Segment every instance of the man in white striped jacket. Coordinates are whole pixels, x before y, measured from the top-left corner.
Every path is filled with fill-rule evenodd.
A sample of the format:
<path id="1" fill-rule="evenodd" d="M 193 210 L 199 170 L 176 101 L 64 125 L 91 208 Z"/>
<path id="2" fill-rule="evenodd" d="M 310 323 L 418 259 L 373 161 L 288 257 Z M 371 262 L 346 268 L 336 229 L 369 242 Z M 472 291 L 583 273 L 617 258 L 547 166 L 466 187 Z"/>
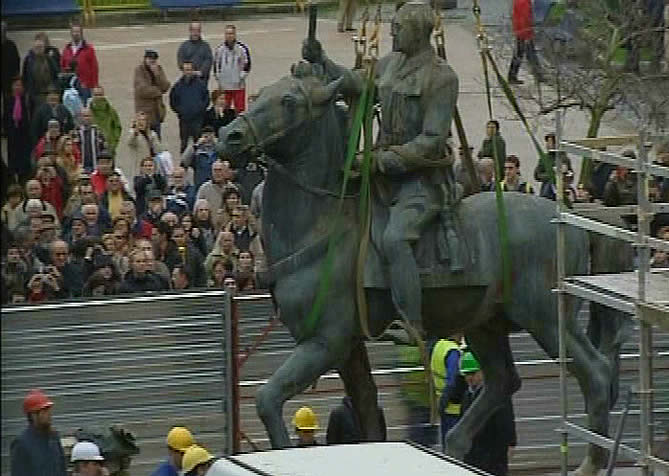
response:
<path id="1" fill-rule="evenodd" d="M 251 68 L 251 60 L 248 47 L 243 43 L 237 40 L 236 35 L 236 27 L 233 25 L 227 25 L 225 29 L 225 41 L 216 48 L 214 58 L 214 75 L 220 89 L 224 92 L 227 102 L 232 105 L 238 114 L 244 111 L 246 106 L 245 80 Z"/>

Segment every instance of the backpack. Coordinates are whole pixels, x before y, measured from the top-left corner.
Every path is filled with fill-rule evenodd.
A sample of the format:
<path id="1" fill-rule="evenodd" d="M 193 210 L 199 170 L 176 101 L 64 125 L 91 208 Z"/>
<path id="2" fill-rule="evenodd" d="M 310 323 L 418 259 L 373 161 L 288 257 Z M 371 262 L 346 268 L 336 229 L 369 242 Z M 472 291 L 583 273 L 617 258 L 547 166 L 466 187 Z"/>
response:
<path id="1" fill-rule="evenodd" d="M 83 107 L 83 102 L 79 93 L 79 92 L 75 86 L 77 79 L 74 75 L 70 80 L 68 88 L 64 90 L 62 97 L 62 101 L 63 105 L 67 108 L 72 115 L 72 117 L 76 119 L 80 112 Z"/>

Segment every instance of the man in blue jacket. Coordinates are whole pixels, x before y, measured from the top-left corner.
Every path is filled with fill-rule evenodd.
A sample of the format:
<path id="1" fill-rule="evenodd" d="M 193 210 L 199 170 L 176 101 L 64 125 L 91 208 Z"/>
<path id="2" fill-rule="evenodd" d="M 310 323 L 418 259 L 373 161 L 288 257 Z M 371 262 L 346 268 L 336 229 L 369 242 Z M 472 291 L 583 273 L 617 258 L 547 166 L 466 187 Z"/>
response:
<path id="1" fill-rule="evenodd" d="M 170 92 L 170 106 L 179 118 L 180 137 L 181 141 L 180 152 L 182 153 L 186 148 L 189 138 L 192 137 L 194 141 L 199 139 L 205 112 L 209 103 L 209 96 L 206 84 L 200 78 L 194 74 L 193 63 L 189 61 L 184 61 L 182 68 L 183 76 L 175 83 Z"/>
<path id="2" fill-rule="evenodd" d="M 51 410 L 53 403 L 41 390 L 31 390 L 24 399 L 23 408 L 28 420 L 28 427 L 12 442 L 10 451 L 11 465 L 11 476 L 66 476 L 65 456 L 58 433 L 53 430 L 51 425 L 52 421 Z"/>

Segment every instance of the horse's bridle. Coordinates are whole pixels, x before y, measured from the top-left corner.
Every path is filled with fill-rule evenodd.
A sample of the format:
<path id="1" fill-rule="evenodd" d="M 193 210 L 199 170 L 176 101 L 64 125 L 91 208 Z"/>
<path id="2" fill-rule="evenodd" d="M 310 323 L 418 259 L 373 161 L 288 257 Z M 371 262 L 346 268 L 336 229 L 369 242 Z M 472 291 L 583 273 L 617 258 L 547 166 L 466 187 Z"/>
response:
<path id="1" fill-rule="evenodd" d="M 298 123 L 286 129 L 277 132 L 261 140 L 259 138 L 258 130 L 252 119 L 244 112 L 238 116 L 245 122 L 250 133 L 251 142 L 238 152 L 240 154 L 248 152 L 257 157 L 264 153 L 264 162 L 272 169 L 280 173 L 291 181 L 300 188 L 314 195 L 336 198 L 353 199 L 358 197 L 358 194 L 346 195 L 342 197 L 341 193 L 319 187 L 316 187 L 302 182 L 290 171 L 284 166 L 266 154 L 264 148 L 266 145 L 283 136 L 289 132 L 300 127 L 302 123 Z M 306 100 L 307 110 L 307 117 L 306 121 L 310 121 L 314 118 L 312 101 L 310 96 L 301 82 L 297 82 L 298 88 Z"/>
<path id="2" fill-rule="evenodd" d="M 250 152 L 255 155 L 259 155 L 265 152 L 264 148 L 267 144 L 271 143 L 277 139 L 282 137 L 289 132 L 300 127 L 302 123 L 297 123 L 283 130 L 278 131 L 261 140 L 259 138 L 258 129 L 251 118 L 248 115 L 246 111 L 237 116 L 244 121 L 249 129 L 251 142 L 238 152 L 240 154 Z M 307 121 L 313 120 L 313 104 L 310 96 L 301 82 L 295 82 L 306 101 L 307 113 Z"/>

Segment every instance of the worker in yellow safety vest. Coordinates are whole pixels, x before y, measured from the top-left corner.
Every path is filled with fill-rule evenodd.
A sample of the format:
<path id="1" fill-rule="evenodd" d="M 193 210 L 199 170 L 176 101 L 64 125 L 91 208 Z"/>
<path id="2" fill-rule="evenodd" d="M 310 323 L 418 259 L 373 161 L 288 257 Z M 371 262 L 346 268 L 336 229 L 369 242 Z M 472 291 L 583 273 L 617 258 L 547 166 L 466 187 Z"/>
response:
<path id="1" fill-rule="evenodd" d="M 457 334 L 448 338 L 437 341 L 431 355 L 431 369 L 436 400 L 440 403 L 438 407 L 441 420 L 440 430 L 442 451 L 445 451 L 445 438 L 447 433 L 458 422 L 461 412 L 460 404 L 466 385 L 459 371 L 459 366 L 461 351 L 462 334 Z"/>

